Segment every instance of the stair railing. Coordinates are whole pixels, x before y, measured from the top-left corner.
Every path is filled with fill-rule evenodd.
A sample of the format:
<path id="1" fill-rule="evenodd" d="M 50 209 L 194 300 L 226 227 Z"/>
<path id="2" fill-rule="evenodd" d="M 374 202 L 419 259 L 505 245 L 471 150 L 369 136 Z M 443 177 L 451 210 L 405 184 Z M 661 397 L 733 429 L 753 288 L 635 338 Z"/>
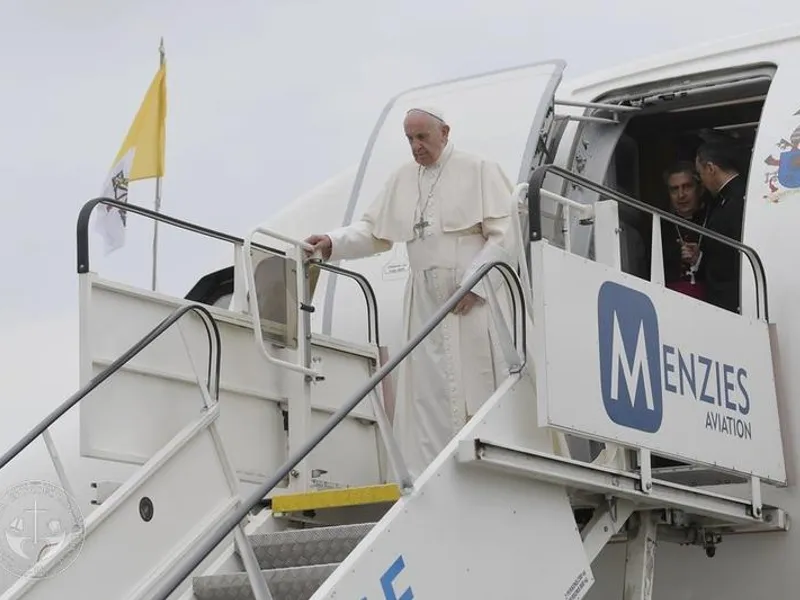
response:
<path id="1" fill-rule="evenodd" d="M 224 517 L 215 529 L 200 540 L 194 549 L 175 565 L 158 586 L 154 586 L 151 600 L 166 600 L 218 545 L 247 515 L 256 506 L 339 424 L 357 407 L 359 403 L 397 367 L 445 318 L 470 291 L 494 269 L 499 271 L 511 293 L 512 311 L 515 324 L 513 338 L 518 354 L 518 364 L 509 365 L 511 372 L 520 372 L 527 362 L 526 341 L 525 299 L 520 281 L 515 270 L 504 261 L 492 261 L 484 264 L 472 273 L 455 293 L 448 299 L 425 325 L 406 345 L 359 388 L 357 392 L 332 415 L 323 427 L 287 460 L 271 478 L 261 485 L 237 509 Z"/>
<path id="2" fill-rule="evenodd" d="M 276 248 L 253 242 L 252 238 L 257 233 L 262 233 L 293 244 L 297 260 L 306 244 L 265 229 L 258 228 L 245 239 L 180 219 L 140 206 L 105 197 L 89 200 L 80 211 L 77 224 L 77 272 L 81 275 L 90 272 L 89 249 L 89 225 L 92 213 L 98 205 L 103 205 L 106 209 L 115 208 L 122 212 L 134 214 L 207 237 L 231 243 L 237 252 L 242 252 L 244 258 L 245 278 L 250 291 L 248 299 L 249 311 L 253 318 L 254 335 L 258 350 L 269 362 L 286 369 L 300 372 L 313 383 L 324 378 L 319 372 L 311 368 L 310 357 L 310 312 L 313 308 L 305 298 L 308 278 L 307 264 L 302 259 L 297 262 L 297 294 L 298 359 L 297 363 L 281 360 L 273 356 L 266 348 L 263 337 L 250 255 L 253 249 L 287 260 L 293 258 L 292 254 Z M 312 261 L 319 270 L 327 271 L 352 279 L 359 285 L 366 301 L 369 342 L 380 346 L 378 311 L 376 295 L 367 278 L 359 273 L 319 261 Z M 297 406 L 294 411 L 294 435 L 290 432 L 290 448 L 299 446 L 304 440 L 307 427 L 299 420 L 308 413 L 305 423 L 310 422 L 310 409 L 306 411 Z M 390 450 L 391 441 L 384 436 L 391 465 L 401 482 L 407 480 L 400 456 Z M 292 479 L 291 488 L 305 490 L 308 486 L 307 470 L 300 469 L 300 476 Z M 380 412 L 377 419 L 379 430 L 388 431 L 388 419 L 382 419 Z M 46 440 L 49 448 L 51 441 L 48 436 Z M 303 394 L 310 395 L 310 390 L 306 389 Z M 310 396 L 304 404 L 310 405 Z M 305 389 L 310 386 L 306 380 Z"/>
<path id="3" fill-rule="evenodd" d="M 541 208 L 541 197 L 545 196 L 567 206 L 574 206 L 575 201 L 542 189 L 546 176 L 550 174 L 592 191 L 600 195 L 660 219 L 665 220 L 693 232 L 732 248 L 747 257 L 754 274 L 756 299 L 756 317 L 769 322 L 769 315 L 766 273 L 760 257 L 754 249 L 736 240 L 695 224 L 690 221 L 631 197 L 554 164 L 548 164 L 535 168 L 529 180 L 528 192 L 529 210 L 529 241 L 533 242 L 542 241 Z"/>
<path id="4" fill-rule="evenodd" d="M 99 205 L 116 208 L 121 211 L 134 214 L 207 237 L 227 242 L 237 247 L 244 246 L 244 239 L 140 206 L 123 202 L 106 197 L 99 197 L 86 202 L 80 211 L 77 223 L 77 274 L 84 274 L 90 272 L 89 249 L 89 226 L 93 210 Z M 368 312 L 369 339 L 371 343 L 380 344 L 378 328 L 377 300 L 373 289 L 367 278 L 359 273 L 326 263 L 317 264 L 320 269 L 353 279 L 359 286 L 364 294 Z M 251 242 L 251 247 L 277 256 L 286 257 L 286 253 L 279 249 Z"/>
<path id="5" fill-rule="evenodd" d="M 0 457 L 0 470 L 41 435 L 44 439 L 50 451 L 52 442 L 48 429 L 68 411 L 140 353 L 189 312 L 194 312 L 200 316 L 208 337 L 209 347 L 208 370 L 206 387 L 216 403 L 219 395 L 219 379 L 221 364 L 221 347 L 219 330 L 215 320 L 207 308 L 199 304 L 192 303 L 179 307 L 124 353 L 61 404 Z M 51 456 L 65 491 L 70 492 L 70 487 L 54 446 L 52 446 Z"/>
<path id="6" fill-rule="evenodd" d="M 183 445 L 206 428 L 210 429 L 230 486 L 235 486 L 236 481 L 212 424 L 219 414 L 219 388 L 221 361 L 221 345 L 218 327 L 211 313 L 202 305 L 190 303 L 176 309 L 119 357 L 63 402 L 0 457 L 0 471 L 41 435 L 44 440 L 63 489 L 74 499 L 75 495 L 48 429 L 67 412 L 154 342 L 188 313 L 193 312 L 199 316 L 205 328 L 209 347 L 206 385 L 198 378 L 198 382 L 205 406 L 202 416 L 191 429 L 187 429 L 175 436 L 169 444 Z M 118 505 L 130 491 L 142 483 L 155 466 L 151 464 L 140 471 L 131 487 L 110 508 L 91 523 L 91 530 L 87 524 L 86 530 L 69 534 L 66 552 L 73 551 L 79 537 L 91 533 Z M 40 570 L 48 570 L 65 552 L 58 552 L 31 567 Z M 31 585 L 37 579 L 26 579 L 24 585 Z M 242 536 L 237 531 L 237 543 Z"/>
<path id="7" fill-rule="evenodd" d="M 207 237 L 231 243 L 238 249 L 247 246 L 245 256 L 249 257 L 253 248 L 288 260 L 287 252 L 251 241 L 252 234 L 247 240 L 139 206 L 100 196 L 85 203 L 79 214 L 77 224 L 77 273 L 83 275 L 90 272 L 89 249 L 89 226 L 93 210 L 99 205 L 138 215 Z M 216 410 L 219 396 L 220 350 L 220 337 L 217 325 L 210 312 L 202 304 L 190 304 L 177 310 L 128 352 L 110 365 L 84 388 L 85 396 L 135 356 L 188 311 L 195 311 L 203 317 L 210 340 L 214 340 L 214 369 L 210 368 L 213 355 L 209 355 L 209 384 L 204 397 L 213 396 Z M 359 285 L 366 300 L 369 342 L 380 346 L 378 309 L 376 295 L 367 278 L 361 274 L 336 266 L 313 260 L 316 267 L 352 279 Z M 240 519 L 235 531 L 235 540 L 255 596 L 259 600 L 270 600 L 270 594 L 263 579 L 251 546 L 244 533 Z M 400 480 L 401 486 L 410 486 L 410 476 L 395 441 L 381 404 L 373 398 L 378 424 L 387 448 L 391 465 Z M 83 397 L 75 394 L 44 421 L 43 436 L 65 490 L 70 493 L 69 485 L 47 428 L 51 424 Z M 2 458 L 0 469 L 38 436 L 36 428 Z M 307 276 L 307 264 L 298 260 L 298 293 Z M 310 359 L 310 327 L 306 326 L 299 337 L 309 351 L 305 357 Z M 307 318 L 301 323 L 308 325 L 308 311 L 311 307 L 305 303 L 297 307 Z M 226 477 L 235 485 L 237 481 L 230 468 L 226 468 Z M 260 319 L 255 318 L 254 330 L 261 334 Z M 223 452 L 221 440 L 214 438 L 219 452 Z M 308 379 L 311 369 L 299 369 Z M 279 239 L 286 240 L 285 236 L 266 231 Z M 225 457 L 221 457 L 223 464 L 230 467 Z M 306 297 L 305 290 L 297 299 Z M 244 266 L 253 266 L 247 259 Z M 248 284 L 252 291 L 255 285 Z"/>
<path id="8" fill-rule="evenodd" d="M 116 373 L 174 325 L 179 325 L 179 320 L 191 311 L 200 317 L 206 331 L 209 347 L 207 377 L 205 387 L 201 387 L 206 411 L 211 414 L 218 410 L 221 363 L 221 339 L 217 323 L 208 309 L 201 304 L 189 303 L 176 309 L 118 358 L 54 410 L 0 458 L 0 470 L 41 435 L 44 439 L 63 488 L 71 497 L 75 497 L 49 433 L 49 427 L 94 390 Z M 250 583 L 258 600 L 269 600 L 270 596 L 257 564 L 257 560 L 240 524 L 235 531 L 235 542 L 241 554 Z M 224 453 L 221 440 L 212 428 L 215 447 L 220 456 L 228 483 L 233 489 L 237 488 L 237 481 Z M 59 555 L 55 555 L 49 559 L 54 561 Z M 199 428 L 192 436 L 203 430 Z"/>

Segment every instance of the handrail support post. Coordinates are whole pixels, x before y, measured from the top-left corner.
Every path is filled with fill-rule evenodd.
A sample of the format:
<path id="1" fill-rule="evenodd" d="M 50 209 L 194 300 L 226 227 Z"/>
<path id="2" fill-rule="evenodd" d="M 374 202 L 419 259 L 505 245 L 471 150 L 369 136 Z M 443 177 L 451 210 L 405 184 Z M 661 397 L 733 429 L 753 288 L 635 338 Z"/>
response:
<path id="1" fill-rule="evenodd" d="M 302 308 L 309 304 L 308 266 L 304 260 L 304 249 L 296 244 L 292 249 L 292 254 L 295 261 L 295 286 L 298 316 L 297 321 L 297 352 L 298 364 L 311 372 L 311 314 Z M 289 435 L 289 452 L 292 453 L 302 446 L 307 439 L 310 431 L 312 412 L 311 408 L 312 386 L 317 381 L 317 377 L 306 374 L 301 377 L 296 377 L 300 393 L 292 395 L 288 403 Z M 308 466 L 308 458 L 304 458 L 292 471 L 289 487 L 292 492 L 307 492 L 310 484 L 310 470 Z"/>

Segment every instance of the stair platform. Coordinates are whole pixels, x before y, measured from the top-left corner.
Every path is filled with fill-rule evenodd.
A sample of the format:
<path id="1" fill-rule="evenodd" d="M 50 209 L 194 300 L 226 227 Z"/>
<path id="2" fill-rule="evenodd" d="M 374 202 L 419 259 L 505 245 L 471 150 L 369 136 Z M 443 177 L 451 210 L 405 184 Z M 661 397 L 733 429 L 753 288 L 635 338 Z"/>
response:
<path id="1" fill-rule="evenodd" d="M 274 514 L 286 514 L 329 509 L 338 509 L 350 507 L 358 507 L 370 505 L 392 504 L 400 498 L 401 492 L 398 484 L 388 484 L 330 489 L 277 495 L 271 498 L 271 508 Z"/>
<path id="2" fill-rule="evenodd" d="M 700 467 L 687 465 L 679 465 L 652 469 L 653 476 L 661 480 L 679 484 L 690 487 L 696 487 L 748 483 L 748 479 L 732 474 L 722 472 Z"/>
<path id="3" fill-rule="evenodd" d="M 637 510 L 667 510 L 673 514 L 666 522 L 676 528 L 691 528 L 720 533 L 744 533 L 789 531 L 789 518 L 785 511 L 776 507 L 764 505 L 754 509 L 752 500 L 728 496 L 655 478 L 643 480 L 641 474 L 582 462 L 521 448 L 497 444 L 487 440 L 475 439 L 462 442 L 459 451 L 459 462 L 500 470 L 564 486 L 584 500 L 591 495 L 596 495 L 597 506 L 607 505 L 610 499 L 627 502 Z"/>

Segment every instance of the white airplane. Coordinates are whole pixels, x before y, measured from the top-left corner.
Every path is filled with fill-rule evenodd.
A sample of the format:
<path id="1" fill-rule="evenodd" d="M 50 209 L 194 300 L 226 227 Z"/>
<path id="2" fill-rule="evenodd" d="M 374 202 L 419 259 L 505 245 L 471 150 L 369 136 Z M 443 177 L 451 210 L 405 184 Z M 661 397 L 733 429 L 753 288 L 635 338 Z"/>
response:
<path id="1" fill-rule="evenodd" d="M 800 30 L 796 25 L 715 42 L 575 81 L 562 81 L 563 61 L 547 61 L 402 92 L 385 106 L 358 165 L 299 198 L 243 239 L 168 218 L 167 223 L 233 243 L 233 265 L 207 274 L 183 300 L 100 278 L 89 265 L 88 203 L 79 222 L 81 384 L 97 388 L 72 399 L 80 408 L 79 428 L 59 411 L 1 458 L 0 557 L 7 598 L 370 598 L 541 598 L 655 600 L 794 598 L 800 582 L 800 535 L 788 525 L 800 508 L 796 484 L 799 376 L 793 367 L 800 337 L 792 228 L 800 219 Z M 311 302 L 296 302 L 306 292 L 297 240 L 355 221 L 393 168 L 410 157 L 400 126 L 405 109 L 423 102 L 445 109 L 456 146 L 496 159 L 516 183 L 528 268 L 521 271 L 522 293 L 513 296 L 529 310 L 527 363 L 508 378 L 417 481 L 408 482 L 383 409 L 392 387 L 377 380 L 404 349 L 399 318 L 408 265 L 403 249 L 311 273 Z M 744 224 L 741 315 L 733 314 L 663 287 L 659 230 L 662 168 L 679 155 L 692 157 L 698 135 L 716 130 L 733 136 L 751 148 Z M 653 221 L 652 264 L 640 278 L 625 272 L 628 225 L 619 226 L 619 206 Z M 42 437 L 57 466 L 17 452 Z M 569 456 L 554 453 L 548 429 L 569 435 Z M 35 531 L 25 518 L 44 506 L 52 515 Z M 343 419 L 318 445 L 314 436 L 333 414 Z M 209 308 L 177 319 L 187 299 Z M 88 482 L 97 482 L 95 506 L 87 504 Z M 138 343 L 161 321 L 164 332 Z M 369 314 L 372 289 L 379 315 Z"/>

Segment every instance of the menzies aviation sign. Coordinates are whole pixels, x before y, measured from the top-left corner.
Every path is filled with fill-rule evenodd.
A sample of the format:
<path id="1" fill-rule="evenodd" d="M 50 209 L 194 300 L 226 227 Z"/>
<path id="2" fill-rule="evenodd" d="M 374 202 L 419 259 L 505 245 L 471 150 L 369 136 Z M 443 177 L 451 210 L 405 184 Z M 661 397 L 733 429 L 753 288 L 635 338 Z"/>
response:
<path id="1" fill-rule="evenodd" d="M 768 323 L 730 312 L 547 245 L 532 248 L 533 279 L 540 293 L 534 299 L 536 329 L 533 333 L 540 423 L 583 437 L 648 449 L 659 455 L 784 483 L 786 476 L 772 362 Z"/>
<path id="2" fill-rule="evenodd" d="M 703 355 L 694 348 L 684 348 L 661 343 L 657 310 L 647 295 L 609 280 L 601 286 L 598 295 L 598 325 L 602 400 L 608 415 L 616 424 L 655 434 L 661 427 L 664 410 L 664 391 L 679 397 L 709 404 L 704 420 L 706 429 L 748 440 L 752 439 L 752 426 L 748 418 L 750 407 L 747 369 L 742 366 L 728 364 Z"/>

